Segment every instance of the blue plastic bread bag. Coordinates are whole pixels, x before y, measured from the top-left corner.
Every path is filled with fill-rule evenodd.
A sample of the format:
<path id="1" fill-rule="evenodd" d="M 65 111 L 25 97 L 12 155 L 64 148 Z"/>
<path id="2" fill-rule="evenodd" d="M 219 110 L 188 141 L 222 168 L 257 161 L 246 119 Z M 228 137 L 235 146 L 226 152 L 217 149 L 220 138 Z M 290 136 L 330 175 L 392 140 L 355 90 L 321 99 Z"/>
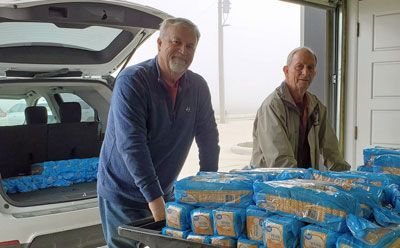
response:
<path id="1" fill-rule="evenodd" d="M 379 206 L 383 203 L 384 199 L 384 187 L 379 187 L 376 185 L 382 186 L 384 182 L 385 186 L 389 181 L 384 177 L 375 176 L 371 175 L 367 175 L 367 173 L 351 172 L 321 172 L 313 169 L 309 169 L 310 174 L 314 180 L 327 182 L 340 189 L 352 195 L 359 200 L 360 204 L 363 214 L 362 216 L 368 218 L 372 213 L 372 209 L 377 206 Z"/>
<path id="2" fill-rule="evenodd" d="M 304 178 L 304 173 L 306 173 L 306 169 L 298 168 L 253 168 L 255 169 L 241 170 L 232 170 L 231 173 L 236 174 L 247 174 L 253 177 L 253 179 L 264 181 L 281 180 L 285 180 L 297 178 Z"/>
<path id="3" fill-rule="evenodd" d="M 188 234 L 190 233 L 190 230 L 183 231 L 181 230 L 177 230 L 172 228 L 166 227 L 165 226 L 162 230 L 162 234 L 166 236 L 174 237 L 175 238 L 186 239 Z"/>
<path id="4" fill-rule="evenodd" d="M 277 215 L 273 215 L 266 218 L 263 225 L 263 242 L 266 247 L 277 247 L 294 248 L 298 247 L 299 243 L 299 239 L 301 232 L 301 228 L 306 224 L 293 218 L 286 217 Z"/>
<path id="5" fill-rule="evenodd" d="M 364 245 L 363 247 L 388 247 L 395 242 L 398 242 L 395 244 L 400 244 L 400 240 L 396 241 L 400 238 L 400 226 L 398 225 L 387 227 L 382 227 L 367 220 L 363 218 L 360 218 L 351 214 L 347 215 L 347 224 L 352 236 Z"/>
<path id="6" fill-rule="evenodd" d="M 253 181 L 249 178 L 237 175 L 223 174 L 201 174 L 203 175 L 191 176 L 180 180 L 175 183 L 175 198 L 177 202 L 184 203 L 200 207 L 218 207 L 222 206 L 239 207 L 246 207 L 253 204 Z"/>
<path id="7" fill-rule="evenodd" d="M 367 148 L 363 150 L 364 164 L 365 165 L 371 166 L 374 165 L 375 159 L 376 157 L 380 155 L 391 154 L 400 155 L 400 149 L 396 148 L 384 147 L 375 147 L 373 148 Z"/>
<path id="8" fill-rule="evenodd" d="M 336 181 L 340 184 L 358 184 L 367 186 L 384 187 L 394 183 L 400 183 L 400 177 L 394 175 L 382 174 L 378 174 L 369 172 L 353 171 L 344 171 L 340 172 L 328 171 L 323 172 L 313 169 L 308 169 L 311 177 L 306 179 L 308 179 L 331 182 L 336 182 Z"/>
<path id="9" fill-rule="evenodd" d="M 246 211 L 245 209 L 221 207 L 213 210 L 214 230 L 214 234 L 217 236 L 222 236 L 238 238 L 244 232 L 245 224 Z"/>
<path id="10" fill-rule="evenodd" d="M 190 214 L 191 222 L 191 226 L 193 233 L 201 235 L 212 235 L 214 234 L 213 221 L 213 216 L 212 209 L 208 208 L 198 208 L 193 210 L 192 210 Z"/>
<path id="11" fill-rule="evenodd" d="M 195 207 L 189 205 L 173 202 L 168 202 L 165 204 L 166 226 L 168 227 L 180 230 L 186 230 L 190 229 L 190 213 L 194 208 Z"/>
<path id="12" fill-rule="evenodd" d="M 364 165 L 359 166 L 357 167 L 357 171 L 362 172 L 373 172 L 373 168 L 370 166 Z"/>
<path id="13" fill-rule="evenodd" d="M 240 248 L 261 248 L 259 247 L 263 244 L 258 241 L 252 240 L 250 240 L 242 237 L 238 239 L 237 243 L 237 247 Z"/>
<path id="14" fill-rule="evenodd" d="M 189 233 L 186 239 L 194 242 L 206 244 L 210 244 L 211 241 L 210 236 L 199 235 L 194 233 Z"/>
<path id="15" fill-rule="evenodd" d="M 284 170 L 276 176 L 275 180 L 279 181 L 281 180 L 300 179 L 305 179 L 306 175 L 307 177 L 308 172 L 306 169 L 298 168 L 294 168 L 292 169 L 288 169 Z"/>
<path id="16" fill-rule="evenodd" d="M 346 216 L 350 213 L 358 215 L 362 214 L 359 202 L 355 197 L 333 186 L 329 183 L 312 180 L 302 180 L 297 179 L 293 180 L 264 182 L 255 182 L 254 185 L 256 205 L 269 211 L 278 214 L 299 219 L 299 220 L 310 223 L 315 223 L 328 229 L 341 232 L 346 231 L 347 228 L 345 220 Z"/>
<path id="17" fill-rule="evenodd" d="M 246 232 L 248 239 L 258 241 L 262 241 L 262 233 L 263 223 L 266 218 L 267 217 L 271 215 L 271 213 L 266 211 L 267 210 L 258 207 L 254 205 L 250 205 L 246 210 Z"/>
<path id="18" fill-rule="evenodd" d="M 221 236 L 214 236 L 210 237 L 211 241 L 210 243 L 217 246 L 227 248 L 236 248 L 237 246 L 237 240 L 233 238 L 229 237 Z"/>
<path id="19" fill-rule="evenodd" d="M 335 245 L 338 237 L 342 235 L 342 233 L 341 233 L 326 229 L 316 225 L 308 225 L 301 228 L 301 236 L 300 238 L 301 248 L 313 248 L 320 247 L 331 248 L 335 248 Z"/>
<path id="20" fill-rule="evenodd" d="M 374 217 L 376 222 L 381 226 L 385 227 L 393 225 L 400 225 L 400 215 L 398 214 L 394 211 L 385 207 L 375 207 L 373 210 Z"/>
<path id="21" fill-rule="evenodd" d="M 263 181 L 267 179 L 268 177 L 263 173 L 258 173 L 256 172 L 252 173 L 251 171 L 247 170 L 232 170 L 234 171 L 226 172 L 207 172 L 201 171 L 196 174 L 198 176 L 213 176 L 217 178 L 227 176 L 232 177 L 236 176 L 241 177 L 245 177 L 253 181 L 259 180 Z"/>
<path id="22" fill-rule="evenodd" d="M 374 161 L 373 171 L 375 172 L 390 173 L 388 174 L 400 175 L 400 155 L 386 154 L 384 155 L 380 155 L 375 158 Z"/>
<path id="23" fill-rule="evenodd" d="M 385 195 L 385 202 L 386 204 L 390 204 L 394 211 L 395 211 L 398 213 L 400 213 L 400 186 L 396 184 L 392 184 L 388 186 L 386 186 L 384 191 Z"/>

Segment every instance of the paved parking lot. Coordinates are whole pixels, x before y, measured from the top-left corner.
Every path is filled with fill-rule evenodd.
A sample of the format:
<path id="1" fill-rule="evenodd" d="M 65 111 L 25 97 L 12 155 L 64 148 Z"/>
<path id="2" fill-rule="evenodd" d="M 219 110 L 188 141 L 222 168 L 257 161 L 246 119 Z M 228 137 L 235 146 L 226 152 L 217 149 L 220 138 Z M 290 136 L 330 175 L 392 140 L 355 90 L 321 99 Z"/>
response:
<path id="1" fill-rule="evenodd" d="M 251 156 L 251 148 L 249 148 L 238 146 L 238 144 L 252 142 L 252 134 L 253 118 L 249 117 L 250 118 L 241 118 L 229 119 L 223 124 L 218 124 L 219 135 L 220 139 L 220 146 L 219 171 L 228 171 L 235 168 L 241 168 L 249 164 Z M 183 169 L 180 175 L 180 178 L 195 174 L 199 170 L 198 161 L 198 151 L 196 143 L 194 141 Z"/>

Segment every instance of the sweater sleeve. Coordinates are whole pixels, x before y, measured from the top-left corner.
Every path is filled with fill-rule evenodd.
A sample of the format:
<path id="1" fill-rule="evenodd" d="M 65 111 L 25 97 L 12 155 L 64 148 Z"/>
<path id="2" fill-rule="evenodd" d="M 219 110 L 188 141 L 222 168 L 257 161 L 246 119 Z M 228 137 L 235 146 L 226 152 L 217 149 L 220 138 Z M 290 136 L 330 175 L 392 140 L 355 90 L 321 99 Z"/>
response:
<path id="1" fill-rule="evenodd" d="M 153 165 L 150 152 L 147 143 L 147 132 L 146 121 L 148 117 L 148 111 L 147 98 L 149 97 L 144 84 L 140 82 L 140 77 L 130 76 L 119 76 L 116 82 L 116 85 L 114 89 L 111 109 L 115 122 L 116 147 L 122 156 L 124 164 L 120 166 L 126 166 L 136 185 L 140 190 L 148 203 L 164 194 L 161 187 Z"/>
<path id="2" fill-rule="evenodd" d="M 219 136 L 217 127 L 211 102 L 211 96 L 208 88 L 205 81 L 204 82 L 201 87 L 199 91 L 198 100 L 198 110 L 196 122 L 195 138 L 197 145 L 199 149 L 200 171 L 218 171 L 218 164 L 220 148 L 218 144 L 219 140 Z"/>

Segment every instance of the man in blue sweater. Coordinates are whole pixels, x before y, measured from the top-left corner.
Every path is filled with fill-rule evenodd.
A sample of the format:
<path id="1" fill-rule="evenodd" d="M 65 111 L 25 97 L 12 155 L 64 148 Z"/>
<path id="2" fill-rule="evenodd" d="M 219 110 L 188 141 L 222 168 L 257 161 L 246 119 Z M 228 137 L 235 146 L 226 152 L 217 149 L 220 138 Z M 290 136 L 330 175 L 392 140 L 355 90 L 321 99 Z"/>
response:
<path id="1" fill-rule="evenodd" d="M 164 21 L 160 27 L 160 34 L 157 41 L 158 54 L 155 58 L 124 69 L 118 76 L 113 92 L 105 137 L 100 156 L 97 188 L 99 199 L 99 205 L 105 238 L 109 247 L 133 247 L 136 243 L 118 236 L 117 230 L 118 226 L 152 215 L 156 221 L 165 219 L 165 201 L 173 199 L 173 186 L 182 168 L 194 138 L 199 148 L 199 162 L 201 171 L 217 171 L 219 153 L 218 132 L 211 103 L 211 97 L 206 81 L 199 75 L 189 70 L 200 36 L 197 26 L 187 19 L 179 18 L 172 18 Z"/>

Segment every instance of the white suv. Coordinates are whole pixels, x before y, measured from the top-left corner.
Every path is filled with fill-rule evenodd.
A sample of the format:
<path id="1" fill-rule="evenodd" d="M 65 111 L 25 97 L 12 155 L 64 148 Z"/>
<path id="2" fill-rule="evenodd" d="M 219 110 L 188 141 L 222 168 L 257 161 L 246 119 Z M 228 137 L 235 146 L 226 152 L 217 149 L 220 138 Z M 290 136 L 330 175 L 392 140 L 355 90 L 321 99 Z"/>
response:
<path id="1" fill-rule="evenodd" d="M 96 247 L 104 244 L 102 234 L 97 202 L 96 182 L 92 180 L 82 181 L 65 186 L 54 184 L 36 186 L 28 185 L 33 176 L 32 164 L 50 161 L 81 161 L 98 156 L 102 139 L 106 126 L 113 81 L 111 74 L 125 65 L 139 45 L 158 29 L 160 24 L 168 15 L 155 9 L 126 2 L 107 0 L 50 0 L 44 1 L 2 0 L 0 4 L 0 108 L 5 110 L 1 102 L 20 101 L 25 102 L 27 108 L 38 105 L 52 114 L 52 122 L 36 123 L 26 122 L 10 125 L 2 123 L 0 129 L 0 247 Z M 72 123 L 63 122 L 61 106 L 70 101 L 66 95 L 76 97 L 81 113 L 85 120 Z M 5 182 L 24 183 L 24 187 L 11 190 L 7 187 Z M 80 172 L 76 171 L 74 178 L 78 177 Z"/>

